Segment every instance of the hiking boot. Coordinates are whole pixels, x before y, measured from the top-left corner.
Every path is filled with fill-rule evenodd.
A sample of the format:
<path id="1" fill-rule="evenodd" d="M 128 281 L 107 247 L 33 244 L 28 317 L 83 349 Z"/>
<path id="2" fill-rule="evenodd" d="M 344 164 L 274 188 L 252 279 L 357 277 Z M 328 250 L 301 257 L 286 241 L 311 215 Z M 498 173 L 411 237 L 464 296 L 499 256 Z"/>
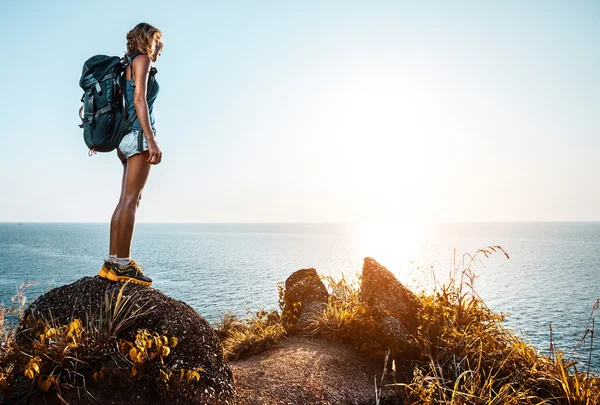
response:
<path id="1" fill-rule="evenodd" d="M 113 264 L 110 270 L 107 274 L 107 278 L 112 281 L 123 282 L 130 281 L 130 282 L 147 286 L 151 286 L 153 280 L 147 276 L 143 272 L 143 266 L 138 265 L 132 258 L 127 265 L 123 267 L 117 264 Z"/>
<path id="2" fill-rule="evenodd" d="M 111 270 L 113 265 L 116 265 L 116 263 L 113 264 L 113 263 L 107 260 L 104 260 L 104 263 L 98 274 L 101 278 L 107 278 L 107 273 Z"/>

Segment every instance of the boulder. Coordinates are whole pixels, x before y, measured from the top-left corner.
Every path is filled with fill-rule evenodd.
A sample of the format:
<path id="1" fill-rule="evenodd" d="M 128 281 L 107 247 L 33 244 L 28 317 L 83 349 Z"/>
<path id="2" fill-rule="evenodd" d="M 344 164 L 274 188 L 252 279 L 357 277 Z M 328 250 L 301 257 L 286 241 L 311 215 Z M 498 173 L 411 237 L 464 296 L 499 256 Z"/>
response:
<path id="1" fill-rule="evenodd" d="M 17 328 L 17 343 L 23 347 L 30 347 L 37 320 L 51 317 L 59 324 L 67 324 L 72 318 L 80 318 L 85 326 L 88 319 L 97 319 L 101 311 L 105 320 L 108 313 L 114 311 L 120 288 L 124 287 L 119 301 L 125 311 L 140 309 L 151 312 L 129 319 L 129 323 L 116 330 L 115 337 L 134 342 L 138 329 L 146 329 L 150 332 L 178 338 L 178 342 L 164 358 L 164 366 L 173 369 L 187 369 L 202 368 L 199 381 L 179 382 L 172 377 L 168 389 L 160 389 L 154 379 L 147 378 L 137 381 L 131 377 L 131 365 L 113 356 L 106 358 L 102 364 L 105 376 L 100 383 L 94 383 L 90 375 L 86 376 L 86 390 L 103 404 L 126 404 L 131 405 L 152 403 L 157 404 L 232 404 L 235 393 L 232 369 L 224 358 L 220 341 L 214 329 L 208 322 L 186 303 L 171 298 L 156 289 L 130 283 L 116 283 L 96 276 L 83 278 L 71 284 L 53 289 L 38 298 L 27 308 Z M 69 403 L 79 403 L 80 399 L 87 398 L 81 390 L 70 390 L 62 388 L 61 395 Z M 113 311 L 105 311 L 108 302 L 112 306 Z M 39 404 L 49 399 L 38 397 Z"/>
<path id="2" fill-rule="evenodd" d="M 306 327 L 308 321 L 312 315 L 327 308 L 328 297 L 329 295 L 325 286 L 314 268 L 296 270 L 285 280 L 284 307 L 282 313 L 282 321 L 288 332 L 302 332 Z"/>
<path id="3" fill-rule="evenodd" d="M 409 290 L 385 267 L 370 257 L 365 257 L 362 272 L 362 278 L 360 296 L 364 304 L 374 310 L 375 318 L 381 326 L 383 331 L 392 341 L 398 350 L 413 350 L 410 336 L 416 333 L 418 322 L 417 316 L 420 305 L 417 296 Z"/>

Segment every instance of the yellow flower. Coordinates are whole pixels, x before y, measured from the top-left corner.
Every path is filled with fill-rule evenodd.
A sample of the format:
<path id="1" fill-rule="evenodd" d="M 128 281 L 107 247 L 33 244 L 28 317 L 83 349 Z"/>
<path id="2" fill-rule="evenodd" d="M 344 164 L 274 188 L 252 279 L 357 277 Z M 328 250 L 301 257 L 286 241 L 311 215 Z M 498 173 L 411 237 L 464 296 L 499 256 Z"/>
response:
<path id="1" fill-rule="evenodd" d="M 57 330 L 54 328 L 49 328 L 47 332 L 46 333 L 46 338 L 50 338 L 56 335 L 57 334 Z"/>
<path id="2" fill-rule="evenodd" d="M 34 379 L 35 375 L 40 373 L 40 368 L 38 363 L 42 360 L 37 356 L 36 356 L 30 360 L 27 364 L 24 369 L 24 375 L 30 379 Z"/>

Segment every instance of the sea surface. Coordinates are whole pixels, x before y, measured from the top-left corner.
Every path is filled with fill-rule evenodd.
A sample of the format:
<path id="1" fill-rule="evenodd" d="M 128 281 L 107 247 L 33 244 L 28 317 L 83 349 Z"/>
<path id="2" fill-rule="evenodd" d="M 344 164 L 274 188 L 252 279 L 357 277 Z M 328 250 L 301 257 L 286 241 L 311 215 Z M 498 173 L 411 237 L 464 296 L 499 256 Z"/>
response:
<path id="1" fill-rule="evenodd" d="M 426 226 L 363 224 L 219 224 L 211 223 L 165 224 L 140 223 L 135 226 L 131 256 L 144 266 L 146 272 L 154 281 L 153 286 L 172 297 L 186 302 L 213 325 L 230 309 L 242 316 L 251 310 L 279 308 L 277 284 L 298 269 L 313 267 L 323 274 L 354 279 L 361 270 L 365 256 L 373 257 L 413 290 L 433 288 L 433 274 L 438 283 L 445 282 L 454 268 L 463 269 L 478 250 L 490 246 L 502 246 L 510 258 L 498 249 L 488 257 L 479 252 L 470 267 L 477 275 L 474 288 L 492 310 L 509 314 L 504 324 L 542 351 L 547 351 L 550 341 L 550 323 L 556 347 L 570 354 L 587 330 L 593 328 L 592 308 L 600 295 L 600 222 L 555 223 L 457 223 Z M 39 282 L 25 289 L 28 303 L 50 288 L 71 283 L 83 277 L 96 275 L 108 253 L 109 225 L 104 223 L 0 223 L 0 297 L 6 305 L 22 283 L 33 281 Z M 591 334 L 589 333 L 574 356 L 582 361 L 588 358 Z M 600 355 L 596 349 L 593 354 L 592 369 L 600 371 Z"/>

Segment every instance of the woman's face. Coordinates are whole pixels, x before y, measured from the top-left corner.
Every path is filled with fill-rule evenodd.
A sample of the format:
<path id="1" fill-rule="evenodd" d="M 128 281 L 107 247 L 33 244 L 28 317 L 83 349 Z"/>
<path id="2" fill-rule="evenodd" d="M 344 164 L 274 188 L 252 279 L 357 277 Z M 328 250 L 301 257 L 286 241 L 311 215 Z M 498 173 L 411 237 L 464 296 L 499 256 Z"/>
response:
<path id="1" fill-rule="evenodd" d="M 154 39 L 152 44 L 152 48 L 153 52 L 151 56 L 151 60 L 155 63 L 161 53 L 163 45 L 163 40 L 162 38 L 160 39 Z"/>

